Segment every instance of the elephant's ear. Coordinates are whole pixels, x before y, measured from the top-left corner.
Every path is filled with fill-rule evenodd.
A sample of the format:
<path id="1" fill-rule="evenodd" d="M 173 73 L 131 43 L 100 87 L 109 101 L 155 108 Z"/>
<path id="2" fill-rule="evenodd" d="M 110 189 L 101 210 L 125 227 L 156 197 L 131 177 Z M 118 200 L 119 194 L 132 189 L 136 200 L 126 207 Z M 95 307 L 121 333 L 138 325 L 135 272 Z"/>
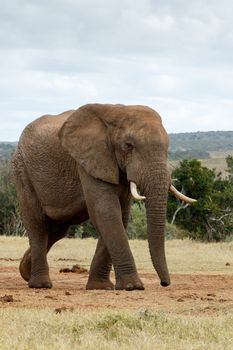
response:
<path id="1" fill-rule="evenodd" d="M 119 171 L 114 152 L 111 150 L 111 146 L 108 142 L 108 132 L 107 127 L 98 115 L 106 113 L 106 111 L 102 105 L 92 105 L 86 105 L 79 108 L 69 117 L 60 130 L 58 135 L 61 141 L 63 148 L 68 151 L 71 156 L 84 168 L 87 173 L 94 177 L 110 183 L 117 184 L 119 183 Z M 109 105 L 107 109 L 109 110 Z"/>

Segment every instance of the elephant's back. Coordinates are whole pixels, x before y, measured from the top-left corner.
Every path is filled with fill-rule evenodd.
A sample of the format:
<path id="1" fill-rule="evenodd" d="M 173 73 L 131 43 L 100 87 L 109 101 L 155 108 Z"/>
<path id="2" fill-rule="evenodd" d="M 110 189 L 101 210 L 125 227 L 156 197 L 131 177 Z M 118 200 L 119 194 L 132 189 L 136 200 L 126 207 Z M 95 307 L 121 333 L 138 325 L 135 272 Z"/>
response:
<path id="1" fill-rule="evenodd" d="M 44 115 L 27 125 L 23 131 L 21 136 L 19 140 L 18 147 L 19 148 L 26 165 L 28 163 L 29 167 L 34 166 L 38 168 L 41 167 L 45 167 L 47 162 L 47 167 L 50 167 L 52 161 L 59 162 L 64 157 L 63 153 L 65 152 L 62 147 L 58 135 L 59 131 L 63 124 L 67 119 L 73 112 L 73 110 L 56 115 Z"/>
<path id="2" fill-rule="evenodd" d="M 18 147 L 21 151 L 22 155 L 26 162 L 29 157 L 32 158 L 35 156 L 39 161 L 40 157 L 44 157 L 48 153 L 52 153 L 61 152 L 61 146 L 60 141 L 58 137 L 58 133 L 63 124 L 67 119 L 73 112 L 73 110 L 72 110 L 56 115 L 46 115 L 42 116 L 28 124 L 23 131 L 19 140 Z"/>
<path id="3" fill-rule="evenodd" d="M 59 130 L 63 124 L 74 111 L 75 110 L 70 110 L 57 115 L 49 115 L 49 114 L 41 116 L 30 123 L 26 126 L 21 135 L 19 142 L 19 144 L 26 144 L 26 147 L 30 140 L 31 142 L 36 141 L 39 139 L 41 142 L 41 138 L 45 138 L 49 137 L 50 138 L 57 134 Z"/>

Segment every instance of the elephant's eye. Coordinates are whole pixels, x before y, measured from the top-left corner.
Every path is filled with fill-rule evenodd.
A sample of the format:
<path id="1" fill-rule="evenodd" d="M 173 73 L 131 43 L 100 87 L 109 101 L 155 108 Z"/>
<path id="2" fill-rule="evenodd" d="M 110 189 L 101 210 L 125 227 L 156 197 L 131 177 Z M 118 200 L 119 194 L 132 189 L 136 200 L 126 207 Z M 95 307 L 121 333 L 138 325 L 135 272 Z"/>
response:
<path id="1" fill-rule="evenodd" d="M 132 151 L 134 147 L 132 143 L 133 142 L 128 141 L 126 142 L 124 142 L 123 147 L 122 147 L 124 151 Z"/>

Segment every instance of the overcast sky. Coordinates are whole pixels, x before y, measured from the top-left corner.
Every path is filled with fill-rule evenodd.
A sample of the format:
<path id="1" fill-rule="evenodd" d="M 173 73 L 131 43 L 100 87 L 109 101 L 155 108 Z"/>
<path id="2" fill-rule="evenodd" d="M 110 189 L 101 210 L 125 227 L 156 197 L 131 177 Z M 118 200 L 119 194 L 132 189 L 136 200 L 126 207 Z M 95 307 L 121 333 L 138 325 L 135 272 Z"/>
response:
<path id="1" fill-rule="evenodd" d="M 55 114 L 90 102 L 109 103 L 144 104 L 153 107 L 161 114 L 165 126 L 168 132 L 202 131 L 211 130 L 233 130 L 233 0 L 166 0 L 162 1 L 152 0 L 16 0 L 7 1 L 0 0 L 0 140 L 18 141 L 20 133 L 29 122 L 41 115 L 48 113 Z"/>

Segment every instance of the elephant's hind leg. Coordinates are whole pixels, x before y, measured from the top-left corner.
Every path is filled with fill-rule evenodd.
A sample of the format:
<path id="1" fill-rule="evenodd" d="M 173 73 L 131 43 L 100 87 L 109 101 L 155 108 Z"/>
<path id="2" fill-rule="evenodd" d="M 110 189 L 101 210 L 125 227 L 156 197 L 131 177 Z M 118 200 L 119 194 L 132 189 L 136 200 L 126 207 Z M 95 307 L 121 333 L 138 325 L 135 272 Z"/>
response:
<path id="1" fill-rule="evenodd" d="M 30 278 L 31 274 L 31 250 L 29 247 L 24 254 L 24 255 L 20 263 L 19 268 L 20 273 L 23 279 L 28 282 Z"/>
<path id="2" fill-rule="evenodd" d="M 52 246 L 52 245 L 65 236 L 68 226 L 68 224 L 63 223 L 59 225 L 50 225 L 52 226 L 48 236 L 47 250 L 47 254 L 48 252 Z M 20 273 L 23 279 L 28 282 L 31 276 L 31 250 L 29 247 L 24 254 L 24 255 L 20 263 L 19 268 Z"/>
<path id="3" fill-rule="evenodd" d="M 47 259 L 47 249 L 49 230 L 48 219 L 43 212 L 34 190 L 28 180 L 25 174 L 23 174 L 23 178 L 19 179 L 17 183 L 19 189 L 18 193 L 23 222 L 29 237 L 30 250 L 27 250 L 20 265 L 20 273 L 24 279 L 28 280 L 28 286 L 34 288 L 52 288 L 52 283 L 49 276 L 49 269 Z"/>
<path id="4" fill-rule="evenodd" d="M 40 222 L 42 223 L 37 227 L 33 225 L 33 229 L 25 225 L 28 233 L 30 245 L 30 251 L 27 251 L 21 264 L 21 269 L 25 277 L 29 278 L 28 283 L 29 288 L 52 288 L 52 283 L 49 276 L 49 269 L 47 259 L 47 249 L 48 233 L 47 228 L 44 222 Z M 30 278 L 29 275 L 29 270 L 30 272 Z"/>

